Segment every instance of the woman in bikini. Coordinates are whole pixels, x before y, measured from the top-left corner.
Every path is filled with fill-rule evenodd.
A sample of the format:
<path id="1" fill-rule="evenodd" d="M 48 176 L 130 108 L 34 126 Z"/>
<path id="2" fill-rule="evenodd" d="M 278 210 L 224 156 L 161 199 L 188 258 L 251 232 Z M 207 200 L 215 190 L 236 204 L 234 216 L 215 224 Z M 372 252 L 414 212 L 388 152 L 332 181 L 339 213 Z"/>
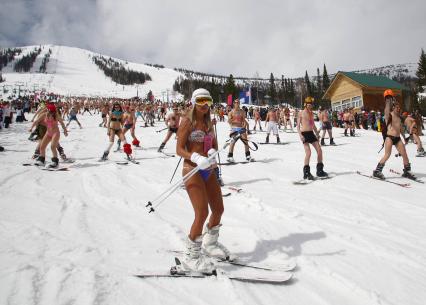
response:
<path id="1" fill-rule="evenodd" d="M 122 126 L 124 121 L 123 118 L 123 111 L 121 105 L 118 103 L 114 103 L 113 108 L 109 115 L 108 122 L 107 127 L 108 125 L 108 130 L 107 134 L 109 137 L 109 143 L 101 158 L 101 162 L 107 160 L 108 155 L 114 143 L 115 134 L 124 144 L 123 149 L 129 159 L 133 151 L 132 150 L 131 145 L 127 143 L 122 130 Z"/>
<path id="2" fill-rule="evenodd" d="M 214 134 L 212 122 L 210 116 L 210 106 L 212 102 L 212 98 L 207 90 L 201 88 L 194 91 L 192 97 L 192 102 L 193 106 L 186 117 L 182 118 L 178 131 L 176 153 L 184 158 L 183 175 L 185 175 L 198 165 L 200 170 L 184 183 L 193 207 L 195 215 L 187 241 L 187 249 L 185 257 L 182 263 L 183 269 L 207 273 L 211 273 L 214 269 L 214 265 L 207 256 L 214 257 L 218 257 L 222 259 L 229 259 L 230 255 L 229 251 L 217 241 L 219 233 L 221 217 L 224 210 L 223 201 L 221 191 L 214 168 L 216 161 L 210 162 L 207 157 L 210 149 L 217 149 L 217 141 Z M 203 228 L 209 213 L 209 206 L 211 211 L 211 215 L 206 225 L 204 234 L 202 235 Z"/>
<path id="3" fill-rule="evenodd" d="M 123 128 L 123 132 L 124 138 L 126 133 L 130 130 L 131 135 L 133 139 L 132 144 L 137 147 L 139 147 L 140 143 L 140 141 L 136 138 L 135 133 L 135 125 L 136 120 L 135 113 L 135 108 L 132 104 L 131 106 L 127 106 L 127 109 L 123 116 L 124 123 Z"/>
<path id="4" fill-rule="evenodd" d="M 40 154 L 36 160 L 35 165 L 40 166 L 44 166 L 45 162 L 46 147 L 50 142 L 53 156 L 52 159 L 52 163 L 48 166 L 53 168 L 58 166 L 59 161 L 57 151 L 59 141 L 60 137 L 60 131 L 58 126 L 58 122 L 60 123 L 63 129 L 64 135 L 67 136 L 68 134 L 67 130 L 63 121 L 61 115 L 57 110 L 55 105 L 51 103 L 46 106 L 47 111 L 36 120 L 31 126 L 30 133 L 34 127 L 43 121 L 43 122 L 46 127 L 46 132 L 40 144 Z"/>

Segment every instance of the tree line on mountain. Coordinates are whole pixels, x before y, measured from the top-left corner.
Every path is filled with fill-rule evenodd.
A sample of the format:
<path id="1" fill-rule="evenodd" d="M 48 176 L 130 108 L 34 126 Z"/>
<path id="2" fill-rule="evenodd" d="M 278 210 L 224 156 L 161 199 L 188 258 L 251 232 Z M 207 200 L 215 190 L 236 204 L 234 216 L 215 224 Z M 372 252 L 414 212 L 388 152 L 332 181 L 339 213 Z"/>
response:
<path id="1" fill-rule="evenodd" d="M 15 56 L 20 54 L 22 51 L 21 49 L 17 48 L 10 48 L 6 49 L 1 49 L 0 52 L 0 72 L 4 66 L 5 67 L 6 67 L 8 63 L 14 60 Z"/>
<path id="2" fill-rule="evenodd" d="M 33 51 L 26 55 L 25 55 L 16 62 L 14 66 L 14 71 L 17 72 L 29 72 L 34 64 L 35 61 L 37 57 L 41 52 L 42 50 L 40 46 L 39 48 L 35 48 Z"/>
<path id="3" fill-rule="evenodd" d="M 48 61 L 49 63 L 50 55 L 52 54 L 52 50 L 49 48 L 48 52 L 44 55 L 42 62 L 39 68 L 39 72 L 42 73 L 46 73 L 47 67 Z"/>
<path id="4" fill-rule="evenodd" d="M 148 73 L 140 72 L 132 70 L 125 68 L 123 64 L 110 58 L 106 59 L 105 57 L 101 56 L 93 56 L 93 62 L 103 71 L 106 76 L 111 78 L 115 82 L 119 84 L 124 85 L 142 84 L 148 81 L 152 80 Z"/>
<path id="5" fill-rule="evenodd" d="M 166 68 L 164 67 L 166 66 L 159 64 L 153 64 L 145 63 L 145 65 L 153 67 L 160 69 Z"/>
<path id="6" fill-rule="evenodd" d="M 205 88 L 210 91 L 214 100 L 217 101 L 226 102 L 228 96 L 231 95 L 233 100 L 239 97 L 241 91 L 247 91 L 250 87 L 250 93 L 253 103 L 258 104 L 273 104 L 286 103 L 294 106 L 301 105 L 301 100 L 307 96 L 315 97 L 316 105 L 328 105 L 329 101 L 322 99 L 323 94 L 330 84 L 330 79 L 327 72 L 326 66 L 324 63 L 322 76 L 318 67 L 317 72 L 317 76 L 312 78 L 309 77 L 306 70 L 304 78 L 285 78 L 283 74 L 280 79 L 276 79 L 271 72 L 269 79 L 265 79 L 258 77 L 234 77 L 231 73 L 228 77 L 214 74 L 196 72 L 191 70 L 179 68 L 175 68 L 176 71 L 183 73 L 186 77 L 180 77 L 174 82 L 173 90 L 180 92 L 188 99 L 191 95 L 193 90 L 200 87 Z"/>

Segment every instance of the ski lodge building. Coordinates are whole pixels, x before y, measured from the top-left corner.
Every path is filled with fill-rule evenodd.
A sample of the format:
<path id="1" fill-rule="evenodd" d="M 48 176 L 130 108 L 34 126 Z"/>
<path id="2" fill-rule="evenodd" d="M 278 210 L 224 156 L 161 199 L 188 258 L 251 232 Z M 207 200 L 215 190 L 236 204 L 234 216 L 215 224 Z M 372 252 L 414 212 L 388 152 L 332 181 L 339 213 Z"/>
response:
<path id="1" fill-rule="evenodd" d="M 398 102 L 404 110 L 410 109 L 411 103 L 411 97 L 409 89 L 403 85 L 386 77 L 369 74 L 363 74 L 352 72 L 338 72 L 325 93 L 322 99 L 327 99 L 331 101 L 331 106 L 333 111 L 341 111 L 347 108 L 353 108 L 357 110 L 378 111 L 383 111 L 385 106 L 384 102 L 383 93 L 386 89 L 392 89 L 395 94 Z"/>

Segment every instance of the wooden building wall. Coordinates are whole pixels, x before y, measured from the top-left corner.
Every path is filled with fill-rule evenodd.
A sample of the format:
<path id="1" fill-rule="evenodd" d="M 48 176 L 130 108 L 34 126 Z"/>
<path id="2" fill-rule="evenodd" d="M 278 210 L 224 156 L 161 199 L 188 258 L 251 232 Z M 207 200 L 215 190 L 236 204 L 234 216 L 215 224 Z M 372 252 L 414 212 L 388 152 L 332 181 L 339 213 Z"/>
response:
<path id="1" fill-rule="evenodd" d="M 363 90 L 363 99 L 364 109 L 368 111 L 372 111 L 371 110 L 383 112 L 384 110 L 385 104 L 383 95 L 384 89 L 368 89 L 368 88 Z M 392 90 L 397 94 L 396 98 L 401 107 L 401 109 L 404 109 L 401 93 L 396 90 Z"/>
<path id="2" fill-rule="evenodd" d="M 334 85 L 335 89 L 331 92 L 330 93 L 330 99 L 332 103 L 334 102 L 338 102 L 343 100 L 352 98 L 356 96 L 362 96 L 362 91 L 360 86 L 346 77 L 340 77 L 340 79 L 338 79 Z"/>

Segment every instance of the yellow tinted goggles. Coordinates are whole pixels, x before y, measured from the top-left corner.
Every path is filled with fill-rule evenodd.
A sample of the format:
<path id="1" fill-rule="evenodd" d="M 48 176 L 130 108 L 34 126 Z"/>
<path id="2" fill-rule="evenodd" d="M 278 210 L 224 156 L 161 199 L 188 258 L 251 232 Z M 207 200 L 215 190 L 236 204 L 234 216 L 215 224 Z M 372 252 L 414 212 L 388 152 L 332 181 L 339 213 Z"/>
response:
<path id="1" fill-rule="evenodd" d="M 212 104 L 213 103 L 211 99 L 203 98 L 198 98 L 200 99 L 196 99 L 195 104 L 201 106 L 208 105 L 210 107 Z"/>

